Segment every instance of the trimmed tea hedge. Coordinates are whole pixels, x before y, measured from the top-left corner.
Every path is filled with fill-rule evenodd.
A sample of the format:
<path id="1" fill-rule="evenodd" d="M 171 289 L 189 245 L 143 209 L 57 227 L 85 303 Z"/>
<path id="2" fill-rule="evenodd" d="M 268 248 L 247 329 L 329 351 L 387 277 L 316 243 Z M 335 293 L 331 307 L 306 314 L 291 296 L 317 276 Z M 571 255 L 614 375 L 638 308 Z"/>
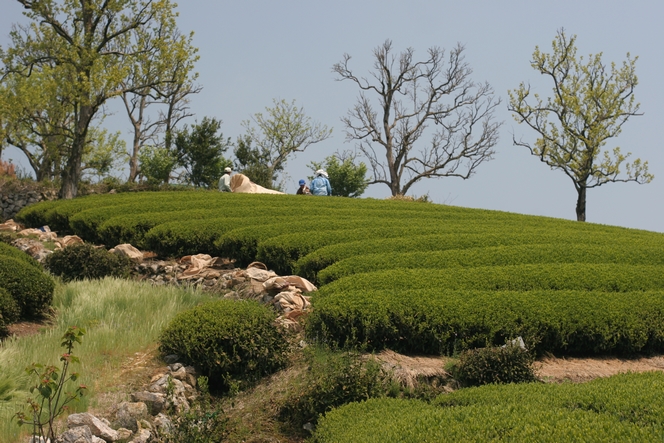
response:
<path id="1" fill-rule="evenodd" d="M 412 269 L 427 270 L 460 267 L 478 267 L 529 264 L 599 263 L 664 265 L 664 245 L 654 245 L 650 242 L 615 241 L 611 244 L 601 245 L 570 243 L 544 244 L 522 244 L 507 246 L 484 247 L 438 251 L 370 254 L 356 256 L 337 262 L 318 273 L 318 281 L 324 285 L 347 275 L 393 269 Z"/>
<path id="2" fill-rule="evenodd" d="M 433 405 L 414 400 L 376 399 L 346 405 L 330 412 L 320 419 L 312 439 L 315 443 L 358 442 L 375 443 L 393 441 L 408 443 L 429 442 L 456 442 L 505 441 L 547 443 L 574 441 L 579 442 L 596 442 L 617 441 L 644 442 L 660 441 L 664 419 L 664 407 L 659 397 L 664 385 L 664 375 L 660 371 L 651 373 L 619 375 L 582 384 L 540 384 L 494 385 L 465 389 L 441 396 Z"/>
<path id="3" fill-rule="evenodd" d="M 566 355 L 616 354 L 629 356 L 638 353 L 664 352 L 664 291 L 615 292 L 534 290 L 522 292 L 503 291 L 439 290 L 431 289 L 406 290 L 396 287 L 389 290 L 374 291 L 366 289 L 339 291 L 328 291 L 331 285 L 327 285 L 313 300 L 314 309 L 308 318 L 306 333 L 310 340 L 342 346 L 364 346 L 370 350 L 391 349 L 399 352 L 450 355 L 471 348 L 504 345 L 507 340 L 522 336 L 529 349 L 539 354 L 547 352 Z"/>
<path id="4" fill-rule="evenodd" d="M 26 319 L 30 319 L 39 317 L 43 315 L 49 307 L 52 300 L 55 285 L 53 279 L 43 272 L 40 268 L 27 264 L 25 261 L 14 258 L 8 256 L 0 255 L 0 288 L 3 288 L 9 292 L 17 303 L 21 313 L 21 318 Z"/>
<path id="5" fill-rule="evenodd" d="M 163 354 L 178 354 L 183 363 L 195 366 L 199 373 L 209 377 L 211 386 L 220 389 L 228 389 L 234 381 L 250 383 L 281 368 L 284 364 L 287 342 L 274 324 L 276 315 L 272 309 L 253 301 L 221 300 L 205 304 L 184 312 L 175 317 L 160 335 L 160 349 Z"/>
<path id="6" fill-rule="evenodd" d="M 41 269 L 41 265 L 34 259 L 26 253 L 17 248 L 16 248 L 5 243 L 0 242 L 0 256 L 11 257 L 26 263 L 27 264 Z"/>

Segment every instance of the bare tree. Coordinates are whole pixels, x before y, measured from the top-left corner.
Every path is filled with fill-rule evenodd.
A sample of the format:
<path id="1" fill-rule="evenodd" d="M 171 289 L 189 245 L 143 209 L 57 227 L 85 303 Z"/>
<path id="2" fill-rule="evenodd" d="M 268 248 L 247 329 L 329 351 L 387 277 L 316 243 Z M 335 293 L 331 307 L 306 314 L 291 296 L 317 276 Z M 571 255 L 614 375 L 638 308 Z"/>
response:
<path id="1" fill-rule="evenodd" d="M 459 44 L 448 55 L 446 63 L 444 50 L 434 46 L 428 50 L 428 58 L 423 61 L 413 61 L 414 50 L 409 48 L 397 55 L 393 54 L 391 41 L 387 40 L 374 50 L 374 69 L 371 73 L 371 79 L 356 76 L 349 67 L 350 55 L 345 54 L 342 62 L 333 65 L 333 71 L 339 75 L 339 80 L 352 80 L 361 90 L 357 103 L 342 120 L 346 127 L 347 140 L 357 140 L 360 151 L 368 158 L 374 178 L 369 184 L 384 183 L 390 188 L 392 195 L 404 195 L 412 185 L 425 178 L 456 176 L 467 180 L 481 163 L 492 158 L 501 123 L 493 121 L 493 112 L 500 103 L 489 83 L 477 84 L 470 80 L 471 70 L 463 56 L 464 47 Z M 376 112 L 368 94 L 376 95 L 379 107 Z M 423 137 L 430 139 L 420 144 L 420 150 L 415 152 L 415 145 Z"/>

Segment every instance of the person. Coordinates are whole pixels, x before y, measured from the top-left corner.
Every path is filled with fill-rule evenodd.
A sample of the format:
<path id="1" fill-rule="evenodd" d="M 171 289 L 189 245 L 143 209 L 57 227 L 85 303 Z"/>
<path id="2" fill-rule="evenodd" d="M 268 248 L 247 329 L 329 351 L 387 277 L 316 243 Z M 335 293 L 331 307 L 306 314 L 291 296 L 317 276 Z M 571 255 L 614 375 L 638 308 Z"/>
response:
<path id="1" fill-rule="evenodd" d="M 219 191 L 224 192 L 232 192 L 230 185 L 231 179 L 230 175 L 232 171 L 232 170 L 229 166 L 224 169 L 225 174 L 221 177 L 219 181 L 218 186 Z"/>
<path id="2" fill-rule="evenodd" d="M 324 170 L 320 169 L 315 172 L 315 177 L 312 181 L 310 187 L 310 191 L 312 195 L 319 196 L 331 196 L 332 191 L 330 183 L 328 179 L 328 174 Z"/>
<path id="3" fill-rule="evenodd" d="M 300 178 L 299 183 L 299 187 L 296 193 L 298 195 L 311 195 L 310 189 L 306 184 L 305 180 Z"/>

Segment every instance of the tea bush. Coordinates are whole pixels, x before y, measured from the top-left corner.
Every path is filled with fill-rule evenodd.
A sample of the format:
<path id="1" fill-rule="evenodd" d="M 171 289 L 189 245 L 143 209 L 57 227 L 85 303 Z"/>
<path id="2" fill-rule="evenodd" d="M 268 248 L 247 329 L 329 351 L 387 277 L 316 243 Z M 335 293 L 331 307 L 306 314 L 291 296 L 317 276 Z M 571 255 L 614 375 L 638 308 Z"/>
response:
<path id="1" fill-rule="evenodd" d="M 20 308 L 12 296 L 6 289 L 0 288 L 0 339 L 8 334 L 7 326 L 17 321 L 20 317 Z"/>
<path id="2" fill-rule="evenodd" d="M 510 344 L 503 347 L 488 347 L 463 351 L 459 356 L 458 362 L 453 366 L 452 373 L 455 378 L 465 386 L 477 386 L 494 383 L 514 383 L 531 382 L 537 380 L 533 366 L 534 358 L 532 354 L 518 346 Z"/>
<path id="3" fill-rule="evenodd" d="M 194 365 L 199 373 L 209 378 L 211 388 L 223 391 L 227 391 L 237 383 L 243 387 L 279 369 L 284 366 L 288 345 L 282 333 L 274 324 L 276 314 L 268 307 L 253 301 L 221 300 L 205 304 L 184 312 L 175 317 L 160 335 L 160 349 L 163 354 L 178 354 L 184 364 Z"/>
<path id="4" fill-rule="evenodd" d="M 31 319 L 40 317 L 44 315 L 48 309 L 52 300 L 55 284 L 52 278 L 43 272 L 41 269 L 31 265 L 22 260 L 7 256 L 0 255 L 0 288 L 4 289 L 12 296 L 19 308 L 21 318 L 26 319 Z"/>
<path id="5" fill-rule="evenodd" d="M 83 244 L 72 245 L 57 251 L 47 257 L 45 261 L 45 267 L 53 274 L 60 277 L 66 282 L 75 280 L 94 279 L 99 279 L 107 276 L 118 277 L 127 277 L 130 272 L 132 263 L 130 259 L 124 256 L 113 254 L 102 248 L 97 248 L 92 245 L 85 243 Z"/>
<path id="6" fill-rule="evenodd" d="M 488 385 L 460 390 L 440 396 L 430 404 L 420 401 L 383 398 L 349 404 L 333 410 L 320 419 L 312 439 L 315 443 L 342 442 L 358 442 L 375 443 L 393 441 L 413 443 L 420 442 L 469 442 L 502 441 L 548 443 L 568 441 L 585 442 L 627 441 L 641 443 L 661 440 L 661 425 L 664 421 L 664 406 L 660 399 L 664 383 L 664 374 L 659 371 L 637 374 L 622 374 L 581 384 L 559 384 L 527 383 L 508 385 Z"/>
<path id="7" fill-rule="evenodd" d="M 285 421 L 295 429 L 301 430 L 303 425 L 307 423 L 315 424 L 320 416 L 334 408 L 350 402 L 361 401 L 371 398 L 385 396 L 390 390 L 392 383 L 390 375 L 383 371 L 379 363 L 372 359 L 363 359 L 359 353 L 351 351 L 343 352 L 332 352 L 320 349 L 309 350 L 308 358 L 309 368 L 305 375 L 293 389 L 280 410 L 280 419 Z"/>
<path id="8" fill-rule="evenodd" d="M 0 256 L 6 256 L 14 258 L 19 260 L 25 263 L 41 269 L 41 265 L 34 259 L 26 253 L 15 247 L 9 245 L 5 243 L 0 242 Z"/>

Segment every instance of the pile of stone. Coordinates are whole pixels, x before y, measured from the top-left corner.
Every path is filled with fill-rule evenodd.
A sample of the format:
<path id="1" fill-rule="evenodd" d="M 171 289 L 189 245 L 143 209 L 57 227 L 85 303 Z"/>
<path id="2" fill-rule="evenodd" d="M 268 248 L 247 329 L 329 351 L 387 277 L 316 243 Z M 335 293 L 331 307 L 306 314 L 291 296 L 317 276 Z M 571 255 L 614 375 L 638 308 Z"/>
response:
<path id="1" fill-rule="evenodd" d="M 260 262 L 251 263 L 246 269 L 234 268 L 234 261 L 222 258 L 214 258 L 204 253 L 192 256 L 187 256 L 177 261 L 144 261 L 134 267 L 141 279 L 147 279 L 157 285 L 164 285 L 168 284 L 181 286 L 188 285 L 223 294 L 225 298 L 242 299 L 253 299 L 273 306 L 280 315 L 276 322 L 289 330 L 298 331 L 302 328 L 297 320 L 311 308 L 308 293 L 318 290 L 310 281 L 298 276 L 279 276 Z"/>
<path id="2" fill-rule="evenodd" d="M 86 413 L 71 414 L 67 418 L 68 430 L 57 437 L 55 443 L 110 443 L 114 442 L 145 443 L 159 440 L 159 437 L 169 433 L 173 425 L 167 413 L 180 413 L 189 411 L 191 402 L 197 397 L 196 384 L 196 373 L 194 367 L 185 367 L 180 363 L 171 363 L 163 372 L 153 377 L 146 389 L 131 394 L 131 401 L 124 401 L 111 408 L 109 419 Z M 175 361 L 178 356 L 166 356 L 165 361 Z"/>
<path id="3" fill-rule="evenodd" d="M 11 242 L 12 245 L 22 250 L 40 262 L 41 262 L 54 251 L 45 247 L 43 243 L 52 242 L 55 250 L 64 248 L 71 245 L 84 243 L 82 239 L 75 235 L 71 235 L 60 237 L 47 226 L 37 229 L 31 228 L 25 229 L 19 224 L 10 219 L 7 222 L 0 224 L 0 232 L 8 232 L 15 233 L 19 237 Z"/>
<path id="4" fill-rule="evenodd" d="M 6 220 L 15 216 L 20 210 L 29 205 L 45 200 L 53 200 L 57 199 L 57 192 L 54 190 L 45 190 L 42 192 L 25 190 L 7 193 L 3 192 L 0 196 L 0 219 Z"/>

